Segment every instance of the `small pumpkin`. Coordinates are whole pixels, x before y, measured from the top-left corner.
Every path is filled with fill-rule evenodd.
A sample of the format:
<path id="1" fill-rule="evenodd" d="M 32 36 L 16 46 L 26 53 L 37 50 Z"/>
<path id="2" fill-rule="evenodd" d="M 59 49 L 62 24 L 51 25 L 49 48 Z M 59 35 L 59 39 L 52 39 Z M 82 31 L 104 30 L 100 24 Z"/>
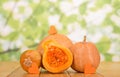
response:
<path id="1" fill-rule="evenodd" d="M 42 40 L 39 44 L 37 48 L 37 50 L 41 53 L 39 54 L 43 54 L 44 51 L 42 47 L 42 43 L 46 41 L 46 40 L 53 39 L 62 45 L 68 48 L 69 48 L 73 45 L 71 40 L 66 36 L 62 34 L 58 34 L 56 29 L 55 26 L 51 25 L 53 26 L 50 26 L 50 30 L 48 31 L 49 35 Z"/>
<path id="2" fill-rule="evenodd" d="M 84 40 L 85 41 L 76 43 L 72 46 L 70 47 L 72 48 L 70 48 L 73 55 L 73 62 L 71 67 L 75 70 L 79 72 L 90 73 L 95 73 L 96 70 L 100 62 L 100 55 L 95 45 L 96 44 L 94 44 L 90 42 L 86 42 L 86 37 L 85 35 Z"/>
<path id="3" fill-rule="evenodd" d="M 50 72 L 54 73 L 58 73 L 62 72 L 71 66 L 73 60 L 73 56 L 71 52 L 68 48 L 65 47 L 53 40 L 48 40 L 44 42 L 42 46 L 43 46 L 44 50 L 42 61 L 44 68 Z"/>
<path id="4" fill-rule="evenodd" d="M 22 67 L 26 72 L 31 73 L 39 73 L 39 69 L 41 62 L 41 56 L 40 55 L 37 51 L 33 50 L 27 50 L 23 52 L 20 57 L 20 63 Z"/>

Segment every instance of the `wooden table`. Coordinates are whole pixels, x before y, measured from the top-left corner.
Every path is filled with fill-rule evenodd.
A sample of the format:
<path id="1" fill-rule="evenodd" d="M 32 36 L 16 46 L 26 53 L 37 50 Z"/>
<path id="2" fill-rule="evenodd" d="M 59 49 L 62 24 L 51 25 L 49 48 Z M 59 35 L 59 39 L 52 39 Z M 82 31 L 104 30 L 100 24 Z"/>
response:
<path id="1" fill-rule="evenodd" d="M 26 73 L 21 67 L 19 63 L 20 62 L 0 62 L 0 77 L 120 77 L 120 62 L 101 62 L 101 63 L 98 69 L 97 70 L 96 74 L 91 74 L 85 75 L 82 73 L 78 73 L 73 70 L 70 68 L 64 72 L 59 74 L 52 74 L 43 69 L 40 69 L 41 71 L 40 75 L 30 74 Z"/>

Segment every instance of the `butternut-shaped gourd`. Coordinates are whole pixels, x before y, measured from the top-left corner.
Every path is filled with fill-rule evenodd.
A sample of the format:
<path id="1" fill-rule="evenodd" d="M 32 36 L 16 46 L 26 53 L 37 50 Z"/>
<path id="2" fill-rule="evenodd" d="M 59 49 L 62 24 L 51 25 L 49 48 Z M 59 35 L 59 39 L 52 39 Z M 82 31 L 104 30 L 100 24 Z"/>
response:
<path id="1" fill-rule="evenodd" d="M 100 62 L 100 55 L 98 50 L 95 45 L 96 44 L 94 44 L 90 42 L 86 42 L 86 37 L 85 35 L 84 40 L 85 41 L 76 43 L 71 47 L 71 49 L 73 56 L 73 63 L 71 67 L 75 70 L 79 72 L 80 72 L 89 73 L 87 74 L 95 73 L 96 70 Z"/>
<path id="2" fill-rule="evenodd" d="M 73 56 L 69 49 L 65 47 L 53 40 L 49 40 L 45 41 L 42 45 L 44 50 L 42 61 L 44 68 L 50 72 L 55 73 L 59 73 L 64 71 L 71 66 L 73 60 Z"/>

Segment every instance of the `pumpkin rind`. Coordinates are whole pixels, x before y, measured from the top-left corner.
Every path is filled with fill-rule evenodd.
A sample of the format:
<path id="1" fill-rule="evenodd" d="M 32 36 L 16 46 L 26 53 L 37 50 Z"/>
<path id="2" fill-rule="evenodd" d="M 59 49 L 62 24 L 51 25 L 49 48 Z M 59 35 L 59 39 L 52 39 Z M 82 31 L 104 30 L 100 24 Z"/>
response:
<path id="1" fill-rule="evenodd" d="M 69 49 L 65 47 L 62 46 L 56 42 L 52 40 L 49 40 L 43 43 L 44 52 L 42 61 L 43 65 L 47 71 L 48 70 L 50 72 L 54 73 L 58 73 L 62 72 L 71 66 L 73 60 L 73 56 Z M 57 49 L 61 49 L 62 51 L 59 50 L 57 51 L 58 50 L 54 51 L 56 50 L 50 51 L 51 46 L 52 47 L 55 47 Z M 53 52 L 54 52 L 53 55 L 48 55 L 49 53 Z M 53 59 L 49 61 L 48 58 L 51 59 Z M 56 64 L 58 65 L 55 65 Z"/>

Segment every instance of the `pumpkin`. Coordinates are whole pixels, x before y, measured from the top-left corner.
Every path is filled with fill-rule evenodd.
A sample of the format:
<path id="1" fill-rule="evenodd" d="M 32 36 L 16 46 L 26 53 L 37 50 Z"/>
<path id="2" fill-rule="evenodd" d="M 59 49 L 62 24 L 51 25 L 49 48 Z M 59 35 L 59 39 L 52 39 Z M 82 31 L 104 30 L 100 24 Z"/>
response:
<path id="1" fill-rule="evenodd" d="M 42 61 L 43 65 L 45 69 L 52 73 L 58 73 L 62 72 L 71 66 L 73 60 L 73 56 L 70 50 L 67 48 L 58 43 L 52 39 L 53 40 L 48 40 L 43 43 L 42 45 L 44 49 L 44 51 Z"/>
<path id="2" fill-rule="evenodd" d="M 86 42 L 86 36 L 84 36 L 84 41 L 83 42 L 79 42 L 75 43 L 72 47 L 71 45 L 71 48 L 70 48 L 73 55 L 73 62 L 71 67 L 75 70 L 79 72 L 90 73 L 95 73 L 95 71 L 97 68 L 100 62 L 100 55 L 97 48 L 96 47 L 94 43 L 90 42 Z"/>
<path id="3" fill-rule="evenodd" d="M 26 72 L 31 73 L 39 73 L 39 69 L 41 62 L 41 56 L 40 55 L 37 51 L 33 50 L 27 50 L 23 52 L 20 57 L 20 63 L 22 67 Z"/>
<path id="4" fill-rule="evenodd" d="M 37 48 L 37 49 L 41 55 L 42 55 L 44 51 L 42 47 L 42 43 L 46 41 L 46 40 L 53 39 L 62 45 L 68 48 L 69 48 L 73 45 L 71 40 L 66 36 L 61 34 L 58 34 L 56 29 L 55 26 L 50 26 L 50 30 L 48 31 L 49 35 L 42 40 L 39 44 Z"/>

